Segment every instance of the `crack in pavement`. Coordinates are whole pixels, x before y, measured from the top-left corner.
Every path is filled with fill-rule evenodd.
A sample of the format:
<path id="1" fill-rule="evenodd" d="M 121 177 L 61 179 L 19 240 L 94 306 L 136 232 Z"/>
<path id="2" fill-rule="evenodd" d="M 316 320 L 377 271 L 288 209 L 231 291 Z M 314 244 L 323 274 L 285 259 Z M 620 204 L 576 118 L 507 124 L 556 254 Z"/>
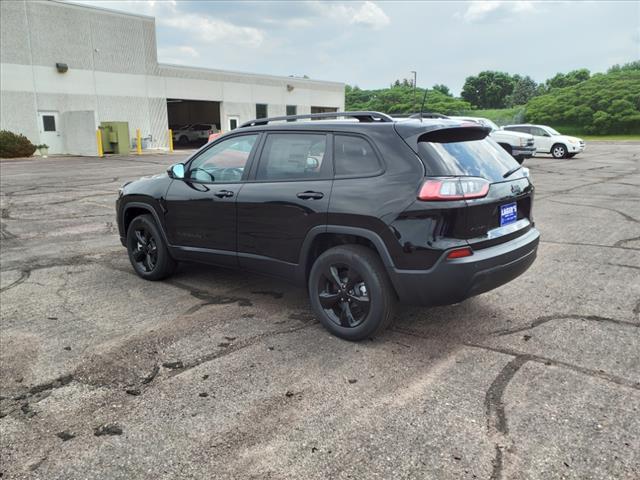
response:
<path id="1" fill-rule="evenodd" d="M 542 316 L 535 319 L 527 326 L 517 327 L 506 329 L 497 330 L 489 333 L 488 335 L 503 336 L 521 332 L 532 329 L 549 322 L 556 320 L 574 319 L 617 324 L 615 325 L 631 326 L 636 328 L 640 327 L 640 324 L 629 321 L 591 315 L 561 314 Z"/>
<path id="2" fill-rule="evenodd" d="M 222 349 L 202 356 L 191 362 L 183 363 L 183 367 L 172 371 L 170 377 L 182 374 L 187 371 L 210 361 L 224 357 L 244 349 L 255 345 L 268 338 L 285 334 L 292 333 L 308 328 L 319 323 L 318 321 L 313 321 L 305 324 L 276 331 L 268 332 L 251 337 L 245 341 L 241 341 L 230 345 Z"/>
<path id="3" fill-rule="evenodd" d="M 558 245 L 577 246 L 595 247 L 600 248 L 617 249 L 637 251 L 640 251 L 640 248 L 628 247 L 612 245 L 593 244 L 589 243 L 575 242 L 569 242 L 546 240 L 540 240 L 540 243 L 554 244 Z"/>
<path id="4" fill-rule="evenodd" d="M 625 378 L 610 374 L 601 370 L 595 370 L 591 369 L 567 362 L 561 361 L 535 354 L 525 353 L 505 347 L 497 347 L 467 342 L 462 345 L 491 351 L 512 356 L 524 356 L 530 361 L 542 364 L 546 366 L 552 366 L 566 368 L 575 372 L 583 374 L 590 377 L 606 381 L 624 387 L 636 390 L 640 390 L 640 382 L 630 380 Z"/>
<path id="5" fill-rule="evenodd" d="M 0 288 L 0 293 L 4 292 L 19 285 L 28 279 L 31 273 L 31 270 L 20 270 L 20 277 L 16 280 L 9 284 L 4 287 Z"/>
<path id="6" fill-rule="evenodd" d="M 629 239 L 623 239 L 616 242 L 614 244 L 615 247 L 619 247 L 628 242 L 640 240 L 640 236 L 636 236 L 638 237 L 627 238 Z"/>
<path id="7" fill-rule="evenodd" d="M 547 199 L 550 202 L 570 206 L 580 207 L 591 208 L 599 209 L 616 213 L 623 217 L 626 220 L 636 223 L 640 223 L 640 220 L 637 219 L 619 210 L 607 207 L 599 206 L 588 204 L 584 204 L 569 202 L 565 202 L 557 200 Z"/>
<path id="8" fill-rule="evenodd" d="M 495 378 L 486 392 L 484 402 L 488 436 L 495 442 L 495 454 L 492 463 L 492 473 L 490 479 L 495 480 L 501 479 L 504 465 L 504 450 L 507 444 L 511 443 L 508 434 L 508 426 L 503 397 L 506 389 L 509 384 L 523 365 L 529 361 L 528 355 L 519 355 L 510 360 L 502 369 Z"/>

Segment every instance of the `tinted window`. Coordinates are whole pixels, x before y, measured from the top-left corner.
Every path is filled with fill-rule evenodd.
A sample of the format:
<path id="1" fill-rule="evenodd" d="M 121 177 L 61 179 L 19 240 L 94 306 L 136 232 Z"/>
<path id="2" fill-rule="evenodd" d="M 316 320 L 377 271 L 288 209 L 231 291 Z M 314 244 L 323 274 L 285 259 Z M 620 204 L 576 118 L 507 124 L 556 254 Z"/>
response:
<path id="1" fill-rule="evenodd" d="M 256 104 L 256 118 L 266 118 L 268 115 L 268 109 L 266 104 Z"/>
<path id="2" fill-rule="evenodd" d="M 502 181 L 504 173 L 519 165 L 506 151 L 490 138 L 479 140 L 446 143 L 428 142 L 418 142 L 419 154 L 425 165 L 428 176 L 473 176 L 485 178 L 490 181 Z"/>
<path id="3" fill-rule="evenodd" d="M 237 182 L 241 180 L 249 155 L 259 135 L 245 135 L 227 139 L 216 144 L 204 151 L 190 163 L 187 178 L 202 182 Z"/>
<path id="4" fill-rule="evenodd" d="M 326 140 L 326 135 L 320 134 L 270 134 L 267 138 L 261 157 L 257 175 L 257 180 L 283 180 L 321 178 L 327 178 L 326 171 L 328 167 L 325 162 Z"/>
<path id="5" fill-rule="evenodd" d="M 336 176 L 371 175 L 380 171 L 381 169 L 378 159 L 369 142 L 361 138 L 353 136 L 335 135 L 334 156 L 335 172 Z"/>
<path id="6" fill-rule="evenodd" d="M 525 133 L 530 133 L 530 128 L 528 127 L 508 127 L 504 129 L 507 130 Z"/>
<path id="7" fill-rule="evenodd" d="M 54 132 L 56 131 L 55 120 L 55 116 L 51 115 L 44 115 L 42 116 L 43 124 L 43 131 L 48 132 Z"/>
<path id="8" fill-rule="evenodd" d="M 532 134 L 536 136 L 549 136 L 549 134 L 542 129 L 538 127 L 531 127 L 530 129 Z"/>

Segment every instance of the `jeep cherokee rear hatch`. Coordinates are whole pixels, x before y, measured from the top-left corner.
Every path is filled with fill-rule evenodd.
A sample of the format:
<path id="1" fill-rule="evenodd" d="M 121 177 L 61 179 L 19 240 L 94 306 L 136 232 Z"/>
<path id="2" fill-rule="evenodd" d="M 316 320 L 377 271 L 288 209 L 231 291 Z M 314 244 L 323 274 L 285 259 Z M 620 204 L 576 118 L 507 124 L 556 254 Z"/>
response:
<path id="1" fill-rule="evenodd" d="M 463 201 L 466 206 L 462 212 L 464 228 L 456 228 L 456 237 L 467 240 L 471 247 L 476 250 L 508 241 L 523 234 L 531 228 L 532 220 L 531 216 L 533 188 L 525 172 L 513 158 L 493 140 L 487 137 L 488 129 L 463 123 L 456 126 L 434 129 L 415 136 L 415 149 L 425 168 L 425 179 L 418 193 L 418 199 L 424 202 Z"/>

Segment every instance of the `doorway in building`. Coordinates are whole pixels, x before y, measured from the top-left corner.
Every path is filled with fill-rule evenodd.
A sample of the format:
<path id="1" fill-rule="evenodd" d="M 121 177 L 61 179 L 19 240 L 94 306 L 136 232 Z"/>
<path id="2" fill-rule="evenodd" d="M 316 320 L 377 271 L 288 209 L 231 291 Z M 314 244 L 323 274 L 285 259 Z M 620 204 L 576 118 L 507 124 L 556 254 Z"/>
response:
<path id="1" fill-rule="evenodd" d="M 59 116 L 58 112 L 52 111 L 38 111 L 38 120 L 40 141 L 48 146 L 49 153 L 54 154 L 65 153 L 63 150 L 63 141 L 60 130 L 59 121 Z"/>
<path id="2" fill-rule="evenodd" d="M 210 135 L 219 132 L 221 128 L 220 111 L 220 102 L 214 101 L 208 101 L 177 99 L 167 99 L 167 110 L 169 127 L 172 131 L 174 148 L 197 148 L 207 143 Z"/>
<path id="3" fill-rule="evenodd" d="M 239 116 L 231 115 L 233 116 L 228 116 L 228 126 L 227 124 L 228 131 L 234 130 L 234 129 L 238 128 L 239 124 Z"/>

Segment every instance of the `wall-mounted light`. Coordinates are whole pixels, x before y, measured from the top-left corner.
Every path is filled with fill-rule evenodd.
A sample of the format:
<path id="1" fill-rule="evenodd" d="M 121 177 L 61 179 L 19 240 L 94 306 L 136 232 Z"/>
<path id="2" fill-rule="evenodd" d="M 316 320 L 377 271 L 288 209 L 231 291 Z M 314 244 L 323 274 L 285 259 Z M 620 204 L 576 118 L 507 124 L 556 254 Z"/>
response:
<path id="1" fill-rule="evenodd" d="M 68 65 L 65 63 L 56 63 L 56 68 L 59 73 L 66 73 L 68 70 Z"/>
<path id="2" fill-rule="evenodd" d="M 289 84 L 288 83 L 286 87 L 288 92 L 289 92 L 293 91 L 295 87 L 293 85 Z"/>

